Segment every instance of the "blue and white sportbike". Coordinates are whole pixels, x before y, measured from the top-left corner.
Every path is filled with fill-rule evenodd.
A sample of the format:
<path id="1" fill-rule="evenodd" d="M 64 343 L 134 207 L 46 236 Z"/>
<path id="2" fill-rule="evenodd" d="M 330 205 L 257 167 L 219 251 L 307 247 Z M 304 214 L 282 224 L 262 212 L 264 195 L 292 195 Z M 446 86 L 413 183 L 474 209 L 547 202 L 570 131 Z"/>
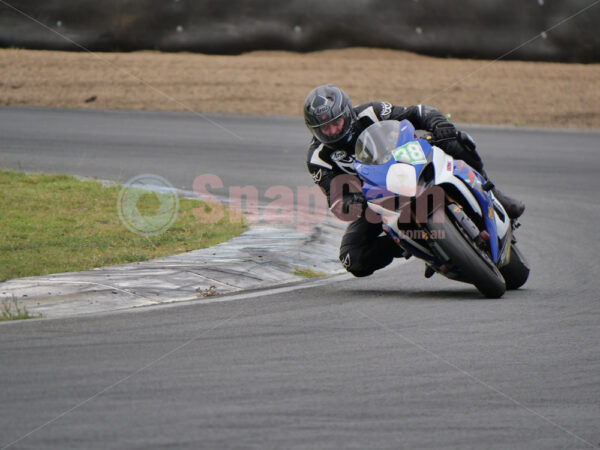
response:
<path id="1" fill-rule="evenodd" d="M 499 298 L 509 289 L 517 289 L 525 283 L 529 275 L 528 264 L 517 247 L 513 231 L 520 225 L 509 218 L 501 203 L 496 200 L 491 190 L 493 185 L 487 182 L 478 172 L 461 160 L 455 160 L 432 142 L 430 136 L 418 137 L 411 122 L 390 120 L 375 123 L 363 131 L 357 140 L 354 167 L 363 184 L 362 189 L 368 204 L 366 215 L 368 220 L 381 222 L 383 230 L 408 254 L 424 260 L 426 265 L 425 276 L 429 277 L 437 272 L 451 279 L 472 284 L 486 297 Z"/>

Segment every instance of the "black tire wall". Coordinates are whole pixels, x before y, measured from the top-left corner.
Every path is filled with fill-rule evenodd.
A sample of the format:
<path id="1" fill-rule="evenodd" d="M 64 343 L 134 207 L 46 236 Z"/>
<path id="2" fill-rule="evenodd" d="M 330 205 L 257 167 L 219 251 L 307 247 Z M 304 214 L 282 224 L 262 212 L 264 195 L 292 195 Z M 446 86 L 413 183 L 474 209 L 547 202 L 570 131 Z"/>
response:
<path id="1" fill-rule="evenodd" d="M 581 62 L 600 62 L 600 4 L 593 0 L 384 0 L 290 0 L 286 1 L 244 0 L 8 0 L 0 4 L 0 46 L 60 50 L 127 51 L 149 49 L 226 54 L 235 54 L 254 50 L 275 49 L 305 52 L 322 49 L 355 46 L 392 48 L 439 56 L 494 59 L 504 55 L 509 59 Z"/>

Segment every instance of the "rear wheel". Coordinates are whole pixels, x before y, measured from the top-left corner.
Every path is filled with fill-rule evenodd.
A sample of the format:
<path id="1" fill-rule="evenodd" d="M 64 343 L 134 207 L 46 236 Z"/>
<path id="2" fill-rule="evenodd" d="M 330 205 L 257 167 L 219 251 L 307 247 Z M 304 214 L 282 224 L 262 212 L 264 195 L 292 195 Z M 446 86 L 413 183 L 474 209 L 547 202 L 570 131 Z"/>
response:
<path id="1" fill-rule="evenodd" d="M 503 276 L 485 252 L 478 247 L 446 216 L 442 223 L 430 222 L 429 227 L 433 237 L 437 237 L 436 244 L 448 258 L 447 265 L 460 268 L 464 275 L 464 281 L 472 283 L 482 294 L 489 298 L 499 298 L 505 293 L 506 285 Z"/>
<path id="2" fill-rule="evenodd" d="M 517 289 L 527 282 L 530 270 L 527 262 L 515 243 L 511 243 L 509 263 L 499 269 L 505 280 L 507 289 Z"/>

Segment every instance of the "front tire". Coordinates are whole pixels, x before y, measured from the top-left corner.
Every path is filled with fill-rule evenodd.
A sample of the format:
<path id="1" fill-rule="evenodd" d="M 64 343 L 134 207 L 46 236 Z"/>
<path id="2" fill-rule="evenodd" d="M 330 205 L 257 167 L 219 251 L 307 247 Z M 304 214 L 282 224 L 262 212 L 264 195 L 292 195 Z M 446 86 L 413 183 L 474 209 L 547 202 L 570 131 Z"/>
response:
<path id="1" fill-rule="evenodd" d="M 489 298 L 499 298 L 506 292 L 506 286 L 505 281 L 501 273 L 485 253 L 480 249 L 467 237 L 462 232 L 458 230 L 455 224 L 446 216 L 444 222 L 440 223 L 431 222 L 429 225 L 430 232 L 436 231 L 435 235 L 442 237 L 435 242 L 448 257 L 447 264 L 460 268 L 463 273 L 465 281 L 472 283 L 482 294 Z"/>
<path id="2" fill-rule="evenodd" d="M 517 247 L 515 243 L 511 243 L 509 263 L 499 269 L 505 280 L 507 289 L 511 290 L 520 288 L 527 281 L 530 271 L 528 264 L 525 258 Z"/>

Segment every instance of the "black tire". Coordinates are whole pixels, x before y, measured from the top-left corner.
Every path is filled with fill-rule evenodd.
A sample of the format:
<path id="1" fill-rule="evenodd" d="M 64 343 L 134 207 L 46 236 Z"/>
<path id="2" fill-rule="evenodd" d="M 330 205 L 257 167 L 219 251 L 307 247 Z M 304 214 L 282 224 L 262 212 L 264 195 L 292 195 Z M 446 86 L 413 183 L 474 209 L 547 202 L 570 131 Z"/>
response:
<path id="1" fill-rule="evenodd" d="M 524 285 L 528 278 L 530 271 L 529 266 L 525 258 L 515 244 L 511 243 L 510 256 L 508 264 L 500 268 L 500 270 L 505 280 L 506 288 L 511 290 L 519 288 Z"/>
<path id="2" fill-rule="evenodd" d="M 506 285 L 503 276 L 487 255 L 459 231 L 447 216 L 443 223 L 430 223 L 429 226 L 430 231 L 436 231 L 437 238 L 436 243 L 448 257 L 451 264 L 460 268 L 467 277 L 466 281 L 472 284 L 484 295 L 489 298 L 499 298 L 506 292 Z M 432 238 L 436 236 L 432 232 Z"/>

